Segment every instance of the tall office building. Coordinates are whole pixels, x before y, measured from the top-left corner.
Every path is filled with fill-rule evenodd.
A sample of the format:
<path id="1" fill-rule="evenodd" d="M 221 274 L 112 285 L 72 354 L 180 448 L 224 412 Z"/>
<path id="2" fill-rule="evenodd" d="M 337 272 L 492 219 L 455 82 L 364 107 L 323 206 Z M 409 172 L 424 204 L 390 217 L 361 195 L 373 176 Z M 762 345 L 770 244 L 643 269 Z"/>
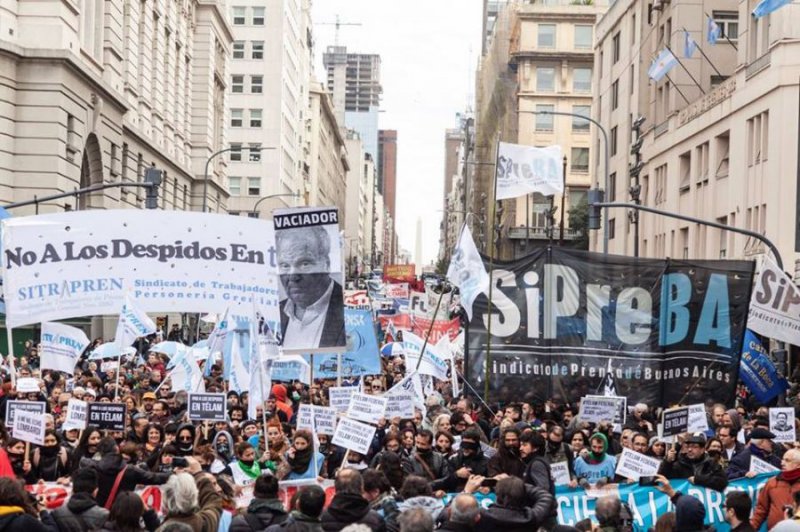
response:
<path id="1" fill-rule="evenodd" d="M 386 227 L 383 243 L 383 253 L 384 263 L 391 263 L 397 254 L 396 221 L 397 159 L 397 130 L 380 130 L 378 135 L 377 182 L 377 190 L 383 197 L 383 203 L 387 214 Z"/>

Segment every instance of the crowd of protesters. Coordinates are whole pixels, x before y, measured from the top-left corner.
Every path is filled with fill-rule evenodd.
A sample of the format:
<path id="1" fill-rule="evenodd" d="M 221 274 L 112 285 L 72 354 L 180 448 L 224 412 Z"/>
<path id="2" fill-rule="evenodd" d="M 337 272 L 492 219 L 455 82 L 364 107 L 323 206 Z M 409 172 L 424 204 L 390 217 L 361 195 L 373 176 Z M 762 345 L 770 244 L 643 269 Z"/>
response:
<path id="1" fill-rule="evenodd" d="M 166 356 L 158 353 L 158 335 L 136 345 L 144 357 L 134 356 L 120 371 L 118 400 L 127 405 L 126 431 L 62 429 L 69 400 L 114 402 L 118 376 L 114 370 L 102 372 L 86 352 L 72 378 L 39 369 L 37 348 L 31 343 L 16 364 L 16 378 L 37 377 L 41 383 L 41 392 L 17 394 L 6 372 L 0 395 L 0 416 L 4 416 L 8 399 L 46 402 L 44 446 L 31 446 L 9 435 L 5 422 L 0 424 L 0 531 L 166 531 L 360 530 L 433 531 L 572 529 L 558 524 L 553 464 L 566 462 L 570 487 L 600 488 L 608 484 L 633 482 L 616 474 L 616 460 L 625 448 L 662 460 L 655 486 L 669 496 L 676 509 L 661 516 L 655 530 L 704 530 L 705 507 L 696 498 L 674 491 L 669 480 L 684 479 L 697 486 L 722 491 L 734 479 L 753 476 L 750 463 L 754 456 L 782 471 L 767 482 L 755 501 L 742 491 L 726 494 L 725 517 L 735 530 L 799 528 L 800 444 L 776 444 L 765 407 L 729 409 L 719 404 L 707 404 L 708 430 L 665 441 L 655 432 L 659 413 L 642 403 L 632 407 L 624 426 L 581 422 L 578 405 L 556 399 L 488 406 L 478 396 L 452 395 L 449 382 L 437 382 L 412 419 L 382 419 L 366 456 L 331 444 L 331 434 L 316 434 L 295 427 L 298 407 L 305 402 L 325 406 L 331 381 L 273 383 L 269 397 L 254 419 L 247 419 L 248 393 L 227 392 L 227 421 L 211 423 L 187 422 L 187 392 L 171 390 Z M 592 525 L 605 531 L 631 529 L 630 509 L 616 496 L 606 496 L 596 500 L 596 525 L 578 524 L 585 530 Z M 362 388 L 369 394 L 383 394 L 406 373 L 402 356 L 383 359 L 384 374 L 363 377 Z M 49 510 L 31 487 L 43 481 L 71 487 L 71 496 L 60 508 Z M 314 467 L 318 482 L 299 487 L 289 501 L 280 497 L 280 481 L 301 477 Z M 206 392 L 225 392 L 221 366 L 214 365 L 205 380 Z M 158 513 L 135 490 L 152 485 L 160 486 L 161 499 Z M 252 494 L 245 506 L 238 503 L 245 492 Z M 332 493 L 324 491 L 325 479 L 334 486 Z"/>

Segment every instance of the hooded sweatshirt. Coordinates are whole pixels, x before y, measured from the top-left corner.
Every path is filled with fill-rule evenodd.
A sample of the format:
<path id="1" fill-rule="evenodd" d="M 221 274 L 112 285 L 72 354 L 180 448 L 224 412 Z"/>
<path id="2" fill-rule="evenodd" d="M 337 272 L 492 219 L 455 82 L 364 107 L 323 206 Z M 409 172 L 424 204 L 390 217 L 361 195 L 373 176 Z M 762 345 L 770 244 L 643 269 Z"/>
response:
<path id="1" fill-rule="evenodd" d="M 616 463 L 614 457 L 607 454 L 608 444 L 606 436 L 601 433 L 595 433 L 590 440 L 595 439 L 599 437 L 604 443 L 603 451 L 600 455 L 590 452 L 588 458 L 579 457 L 575 460 L 574 467 L 575 474 L 578 479 L 585 479 L 591 484 L 595 484 L 602 479 L 614 479 Z"/>
<path id="2" fill-rule="evenodd" d="M 368 501 L 361 496 L 356 494 L 346 493 L 337 493 L 333 498 L 330 505 L 322 514 L 321 519 L 323 530 L 328 531 L 338 531 L 350 524 L 356 523 L 368 525 L 373 531 L 385 531 L 385 526 L 383 520 L 378 513 L 370 509 Z"/>
<path id="3" fill-rule="evenodd" d="M 271 392 L 275 397 L 277 406 L 287 417 L 287 419 L 291 419 L 293 415 L 293 410 L 287 399 L 287 391 L 285 386 L 281 384 L 273 384 Z"/>

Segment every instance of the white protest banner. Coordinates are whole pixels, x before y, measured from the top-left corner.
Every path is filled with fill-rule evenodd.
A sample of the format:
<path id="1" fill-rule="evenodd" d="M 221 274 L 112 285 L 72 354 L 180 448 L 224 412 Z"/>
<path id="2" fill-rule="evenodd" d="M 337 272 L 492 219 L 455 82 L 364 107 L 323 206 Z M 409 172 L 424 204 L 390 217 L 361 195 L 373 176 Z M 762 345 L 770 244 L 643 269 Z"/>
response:
<path id="1" fill-rule="evenodd" d="M 422 375 L 429 375 L 441 380 L 448 380 L 447 374 L 449 367 L 449 353 L 443 354 L 438 351 L 435 345 L 430 342 L 426 343 L 423 339 L 407 330 L 403 335 L 402 347 L 405 353 L 407 373 L 418 367 L 417 372 Z M 420 364 L 418 360 L 424 344 L 425 346 L 425 351 Z"/>
<path id="2" fill-rule="evenodd" d="M 700 404 L 689 405 L 688 410 L 688 419 L 687 432 L 704 432 L 709 429 L 705 406 L 702 403 Z"/>
<path id="3" fill-rule="evenodd" d="M 384 285 L 384 293 L 385 297 L 393 299 L 408 299 L 410 294 L 409 289 L 408 283 L 395 283 Z"/>
<path id="4" fill-rule="evenodd" d="M 332 435 L 335 433 L 336 423 L 337 423 L 336 418 L 337 413 L 335 409 L 327 407 L 319 406 L 315 405 L 313 409 L 314 419 L 316 431 L 319 434 L 325 434 Z"/>
<path id="5" fill-rule="evenodd" d="M 800 345 L 800 289 L 795 284 L 791 277 L 784 272 L 769 256 L 765 254 L 757 277 L 753 285 L 753 291 L 750 301 L 747 328 L 759 334 L 795 345 Z"/>
<path id="6" fill-rule="evenodd" d="M 380 419 L 384 417 L 386 409 L 387 401 L 386 397 L 369 395 L 362 393 L 355 393 L 351 396 L 351 400 L 347 412 L 348 417 L 369 423 L 377 424 Z"/>
<path id="7" fill-rule="evenodd" d="M 46 322 L 42 324 L 40 357 L 41 363 L 39 367 L 43 370 L 53 370 L 62 372 L 72 375 L 78 359 L 90 342 L 84 332 L 80 329 L 59 323 Z"/>
<path id="8" fill-rule="evenodd" d="M 553 481 L 556 486 L 560 486 L 569 484 L 570 480 L 570 476 L 568 462 L 564 461 L 559 462 L 555 462 L 551 464 L 551 473 Z"/>
<path id="9" fill-rule="evenodd" d="M 545 196 L 563 193 L 564 190 L 561 147 L 557 145 L 540 148 L 522 145 L 500 142 L 496 168 L 496 200 L 513 198 L 537 192 Z"/>
<path id="10" fill-rule="evenodd" d="M 770 431 L 776 435 L 773 441 L 783 443 L 792 443 L 796 441 L 795 410 L 791 407 L 783 408 L 769 408 Z"/>
<path id="11" fill-rule="evenodd" d="M 640 477 L 647 476 L 653 476 L 657 474 L 662 461 L 654 457 L 650 457 L 627 448 L 625 448 L 622 453 L 617 462 L 616 473 L 625 478 L 638 481 Z"/>
<path id="12" fill-rule="evenodd" d="M 13 434 L 15 438 L 37 445 L 44 445 L 45 421 L 44 416 L 38 416 L 25 411 L 21 411 L 16 414 L 13 425 Z"/>
<path id="13" fill-rule="evenodd" d="M 274 313 L 273 326 L 277 320 L 277 285 L 273 227 L 268 221 L 217 214 L 180 211 L 122 209 L 118 210 L 89 210 L 13 218 L 2 221 L 3 277 L 8 326 L 13 327 L 80 316 L 119 314 L 127 291 L 144 312 L 182 312 L 222 314 L 230 304 L 250 309 L 252 297 Z"/>
<path id="14" fill-rule="evenodd" d="M 16 391 L 19 393 L 36 393 L 40 392 L 40 383 L 39 379 L 30 377 L 23 378 L 18 378 L 16 381 Z"/>
<path id="15" fill-rule="evenodd" d="M 774 472 L 779 470 L 779 468 L 773 466 L 767 462 L 754 456 L 751 456 L 751 462 L 749 471 L 756 474 Z"/>
<path id="16" fill-rule="evenodd" d="M 43 418 L 46 411 L 46 403 L 41 401 L 28 401 L 10 400 L 6 402 L 5 425 L 11 430 L 13 436 L 13 425 L 17 412 L 26 412 Z"/>
<path id="17" fill-rule="evenodd" d="M 599 423 L 604 421 L 614 423 L 624 423 L 624 416 L 620 422 L 621 413 L 620 408 L 621 400 L 627 401 L 625 397 L 610 397 L 594 395 L 584 396 L 581 401 L 579 414 L 581 421 L 593 423 Z"/>
<path id="18" fill-rule="evenodd" d="M 387 393 L 383 396 L 387 398 L 387 402 L 385 416 L 388 419 L 399 417 L 403 419 L 409 419 L 414 417 L 414 399 L 413 394 L 401 391 L 391 393 Z"/>
<path id="19" fill-rule="evenodd" d="M 335 445 L 366 455 L 368 452 L 376 430 L 375 426 L 370 425 L 346 418 L 342 418 L 339 422 L 331 442 Z"/>
<path id="20" fill-rule="evenodd" d="M 296 420 L 297 420 L 296 425 L 297 429 L 305 429 L 314 431 L 315 427 L 314 422 L 314 410 L 313 405 L 303 403 L 299 405 Z"/>
<path id="21" fill-rule="evenodd" d="M 354 386 L 349 387 L 331 387 L 328 389 L 329 395 L 329 405 L 338 413 L 343 413 L 347 412 L 350 402 L 351 396 L 358 391 L 358 387 Z"/>
<path id="22" fill-rule="evenodd" d="M 67 415 L 63 425 L 64 430 L 75 429 L 82 430 L 86 428 L 88 420 L 88 406 L 87 402 L 75 399 L 69 399 L 67 407 Z"/>

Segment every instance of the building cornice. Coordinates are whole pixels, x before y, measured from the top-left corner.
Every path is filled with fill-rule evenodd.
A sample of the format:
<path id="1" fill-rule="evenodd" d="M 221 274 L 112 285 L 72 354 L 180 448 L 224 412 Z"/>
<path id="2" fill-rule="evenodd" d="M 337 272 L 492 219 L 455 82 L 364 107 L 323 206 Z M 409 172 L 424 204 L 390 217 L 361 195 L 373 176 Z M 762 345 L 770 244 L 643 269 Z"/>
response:
<path id="1" fill-rule="evenodd" d="M 592 51 L 583 52 L 579 52 L 559 50 L 522 50 L 511 53 L 511 60 L 518 62 L 521 60 L 542 61 L 565 61 L 593 64 L 594 60 L 594 55 Z"/>
<path id="2" fill-rule="evenodd" d="M 198 7 L 202 7 L 211 10 L 213 13 L 215 21 L 221 30 L 223 30 L 227 39 L 226 44 L 227 49 L 227 43 L 231 43 L 235 40 L 234 37 L 232 28 L 229 23 L 225 14 L 220 7 L 220 3 L 215 0 L 197 0 Z"/>
<path id="3" fill-rule="evenodd" d="M 594 24 L 597 19 L 597 12 L 551 11 L 520 11 L 518 14 L 518 19 L 520 23 L 533 21 L 538 22 L 584 22 Z"/>

